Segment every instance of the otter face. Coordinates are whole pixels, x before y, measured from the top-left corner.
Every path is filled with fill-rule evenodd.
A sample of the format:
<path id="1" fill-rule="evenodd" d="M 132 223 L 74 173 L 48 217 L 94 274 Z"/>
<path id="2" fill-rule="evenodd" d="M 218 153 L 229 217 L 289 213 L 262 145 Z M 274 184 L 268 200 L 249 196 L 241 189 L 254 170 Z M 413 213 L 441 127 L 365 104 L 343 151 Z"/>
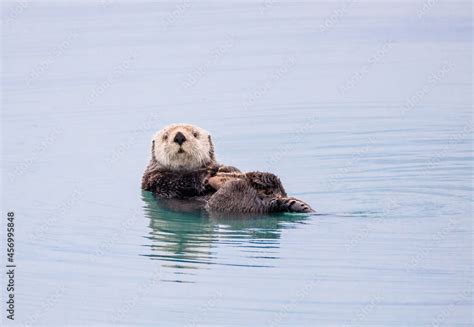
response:
<path id="1" fill-rule="evenodd" d="M 203 129 L 196 126 L 185 124 L 174 124 L 166 127 L 155 134 L 152 143 L 152 154 L 153 158 L 161 168 L 172 170 L 194 170 L 205 166 L 211 163 L 215 162 L 214 150 L 211 138 L 208 132 Z"/>

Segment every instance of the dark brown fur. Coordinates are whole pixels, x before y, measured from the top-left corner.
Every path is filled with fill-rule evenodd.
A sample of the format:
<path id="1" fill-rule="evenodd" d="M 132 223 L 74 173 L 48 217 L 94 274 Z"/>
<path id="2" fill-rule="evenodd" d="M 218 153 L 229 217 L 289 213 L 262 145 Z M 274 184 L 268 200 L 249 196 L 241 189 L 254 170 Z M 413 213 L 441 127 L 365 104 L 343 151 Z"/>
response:
<path id="1" fill-rule="evenodd" d="M 153 153 L 152 158 L 142 178 L 141 186 L 143 190 L 150 191 L 161 198 L 172 199 L 183 199 L 202 196 L 215 192 L 208 182 L 209 178 L 216 175 L 220 171 L 225 172 L 238 171 L 235 167 L 221 166 L 215 163 L 212 163 L 206 167 L 193 171 L 175 171 L 158 169 L 153 159 Z"/>
<path id="2" fill-rule="evenodd" d="M 169 199 L 188 199 L 200 197 L 205 197 L 207 201 L 205 208 L 211 212 L 234 213 L 253 214 L 279 212 L 309 212 L 313 211 L 310 206 L 300 200 L 288 196 L 279 178 L 273 174 L 260 172 L 240 173 L 233 167 L 213 165 L 200 170 L 189 172 L 159 171 L 146 171 L 142 180 L 142 189 L 151 191 L 160 198 Z M 217 190 L 209 184 L 209 179 L 213 177 L 226 178 Z"/>
<path id="3" fill-rule="evenodd" d="M 262 172 L 250 172 L 242 174 L 232 174 L 218 173 L 214 179 L 223 178 L 221 185 L 216 185 L 218 188 L 217 192 L 211 196 L 206 205 L 206 209 L 212 212 L 233 213 L 256 214 L 279 212 L 312 212 L 311 207 L 302 201 L 288 196 L 279 178 L 274 174 Z"/>
<path id="4" fill-rule="evenodd" d="M 279 178 L 273 174 L 260 172 L 241 173 L 237 168 L 229 166 L 223 166 L 216 163 L 212 142 L 209 135 L 209 142 L 210 146 L 209 155 L 211 162 L 191 171 L 166 169 L 159 165 L 155 157 L 155 141 L 152 141 L 151 158 L 142 178 L 141 186 L 143 190 L 150 191 L 162 199 L 200 199 L 205 203 L 205 207 L 209 212 L 256 214 L 261 213 L 284 212 L 312 212 L 311 207 L 302 201 L 288 196 Z"/>

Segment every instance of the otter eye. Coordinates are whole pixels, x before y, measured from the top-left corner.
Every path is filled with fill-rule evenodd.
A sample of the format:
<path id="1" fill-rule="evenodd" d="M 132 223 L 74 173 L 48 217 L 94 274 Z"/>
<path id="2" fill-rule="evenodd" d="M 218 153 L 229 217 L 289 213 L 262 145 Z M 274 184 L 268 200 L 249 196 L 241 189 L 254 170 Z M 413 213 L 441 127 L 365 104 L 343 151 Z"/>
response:
<path id="1" fill-rule="evenodd" d="M 167 141 L 166 140 L 168 139 L 168 135 L 166 133 L 163 137 L 163 140 Z"/>
<path id="2" fill-rule="evenodd" d="M 193 132 L 193 136 L 196 138 L 198 138 L 199 134 L 197 132 Z"/>

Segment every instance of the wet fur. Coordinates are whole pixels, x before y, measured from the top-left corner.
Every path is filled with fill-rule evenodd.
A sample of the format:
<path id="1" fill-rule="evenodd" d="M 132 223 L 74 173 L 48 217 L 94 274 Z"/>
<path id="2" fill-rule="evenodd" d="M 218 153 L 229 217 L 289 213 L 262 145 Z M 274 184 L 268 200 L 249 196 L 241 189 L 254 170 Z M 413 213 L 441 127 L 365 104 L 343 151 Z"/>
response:
<path id="1" fill-rule="evenodd" d="M 242 173 L 235 167 L 219 165 L 216 161 L 211 137 L 207 131 L 195 126 L 183 124 L 169 125 L 157 133 L 152 140 L 150 161 L 142 178 L 142 189 L 153 192 L 157 196 L 163 199 L 189 199 L 201 201 L 209 212 L 256 214 L 263 213 L 292 211 L 297 212 L 309 212 L 313 211 L 310 206 L 300 200 L 288 197 L 279 178 L 271 173 L 254 172 Z M 181 146 L 173 141 L 173 137 L 179 131 L 185 135 L 186 140 Z"/>
<path id="2" fill-rule="evenodd" d="M 218 191 L 207 201 L 206 209 L 209 211 L 214 211 L 226 213 L 232 213 L 237 212 L 246 214 L 255 213 L 259 214 L 277 212 L 312 212 L 311 207 L 302 201 L 288 196 L 279 178 L 274 174 L 262 172 L 236 173 L 237 172 L 229 173 L 218 172 L 216 176 L 209 178 L 209 184 Z"/>

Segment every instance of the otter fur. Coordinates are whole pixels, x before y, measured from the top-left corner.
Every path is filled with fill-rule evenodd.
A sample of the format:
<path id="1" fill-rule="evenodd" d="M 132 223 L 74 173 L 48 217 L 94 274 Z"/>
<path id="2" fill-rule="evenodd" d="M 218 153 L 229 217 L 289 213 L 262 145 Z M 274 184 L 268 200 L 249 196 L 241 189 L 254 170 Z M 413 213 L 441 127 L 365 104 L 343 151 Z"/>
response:
<path id="1" fill-rule="evenodd" d="M 153 136 L 151 147 L 151 158 L 142 178 L 142 189 L 153 192 L 157 197 L 164 199 L 198 200 L 202 202 L 205 209 L 210 212 L 251 214 L 281 212 L 312 212 L 311 207 L 302 201 L 288 196 L 279 178 L 272 173 L 256 172 L 242 173 L 235 167 L 218 164 L 215 157 L 211 135 L 203 129 L 189 124 L 173 124 L 162 129 Z"/>

